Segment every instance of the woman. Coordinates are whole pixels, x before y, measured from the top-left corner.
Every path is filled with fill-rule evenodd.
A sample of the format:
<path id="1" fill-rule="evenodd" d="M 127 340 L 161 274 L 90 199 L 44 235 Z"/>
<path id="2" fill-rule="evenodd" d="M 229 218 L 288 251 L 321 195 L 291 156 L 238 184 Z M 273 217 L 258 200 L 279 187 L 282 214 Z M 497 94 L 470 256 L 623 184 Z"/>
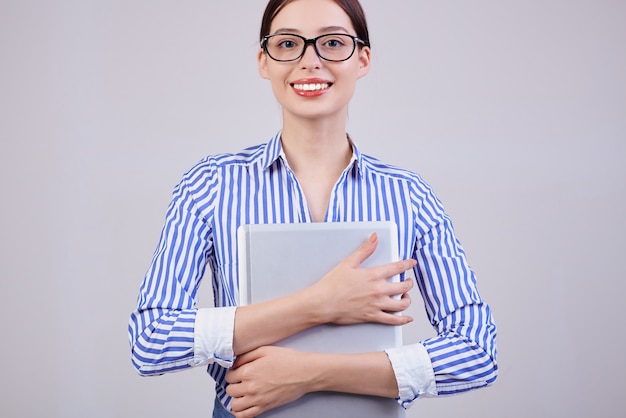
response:
<path id="1" fill-rule="evenodd" d="M 494 383 L 497 375 L 495 338 L 496 329 L 488 306 L 479 297 L 473 271 L 469 268 L 462 248 L 454 236 L 451 222 L 429 187 L 416 174 L 384 164 L 361 153 L 346 133 L 348 106 L 358 79 L 369 73 L 371 52 L 364 13 L 357 0 L 270 0 L 263 18 L 258 63 L 260 75 L 269 81 L 282 110 L 283 129 L 267 143 L 233 154 L 206 157 L 186 174 L 174 192 L 157 250 L 140 290 L 137 308 L 132 314 L 129 327 L 133 363 L 141 375 L 153 375 L 204 365 L 217 382 L 215 416 L 251 417 L 294 400 L 311 391 L 331 390 L 396 398 L 405 408 L 420 397 L 458 393 Z M 358 267 L 376 248 L 376 235 L 314 285 L 296 294 L 265 303 L 237 308 L 237 261 L 236 230 L 240 224 L 259 223 L 369 221 L 392 220 L 399 226 L 400 261 L 368 270 Z M 341 355 L 299 352 L 270 345 L 288 336 L 321 323 L 350 324 L 370 321 L 404 326 L 413 319 L 396 313 L 404 311 L 411 302 L 408 292 L 415 284 L 413 280 L 390 284 L 386 279 L 414 268 L 416 282 L 437 335 L 421 343 L 376 353 Z M 197 309 L 195 296 L 207 263 L 213 274 L 215 308 Z"/>

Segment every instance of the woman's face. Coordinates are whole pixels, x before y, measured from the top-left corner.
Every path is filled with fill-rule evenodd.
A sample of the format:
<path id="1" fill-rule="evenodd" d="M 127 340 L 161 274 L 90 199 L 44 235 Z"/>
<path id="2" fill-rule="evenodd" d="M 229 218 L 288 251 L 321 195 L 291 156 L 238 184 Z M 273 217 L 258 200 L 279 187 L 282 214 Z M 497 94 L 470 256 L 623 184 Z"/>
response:
<path id="1" fill-rule="evenodd" d="M 282 107 L 284 115 L 304 118 L 347 117 L 348 103 L 353 95 L 357 79 L 368 73 L 370 62 L 370 51 L 368 47 L 357 48 L 350 59 L 340 62 L 331 62 L 323 60 L 317 55 L 313 45 L 308 45 L 303 56 L 299 59 L 291 62 L 276 62 L 262 51 L 258 52 L 259 70 L 262 77 L 270 80 L 274 94 Z M 295 0 L 283 8 L 272 21 L 270 34 L 283 33 L 297 34 L 309 39 L 328 33 L 344 33 L 356 36 L 351 20 L 342 8 L 332 0 Z"/>

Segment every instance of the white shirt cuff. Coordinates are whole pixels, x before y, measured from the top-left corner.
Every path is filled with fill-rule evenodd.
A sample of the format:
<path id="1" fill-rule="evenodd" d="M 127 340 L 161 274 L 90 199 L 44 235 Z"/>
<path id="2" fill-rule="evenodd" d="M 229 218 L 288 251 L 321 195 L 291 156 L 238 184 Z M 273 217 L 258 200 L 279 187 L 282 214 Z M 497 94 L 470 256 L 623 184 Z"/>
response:
<path id="1" fill-rule="evenodd" d="M 408 408 L 416 399 L 423 397 L 433 397 L 437 395 L 436 383 L 432 364 L 426 348 L 420 343 L 385 350 L 389 358 L 396 377 L 399 390 L 399 396 L 398 401 L 404 408 Z"/>
<path id="2" fill-rule="evenodd" d="M 233 348 L 234 323 L 236 307 L 222 307 L 218 308 L 206 308 L 198 309 L 196 316 L 194 330 L 194 351 L 193 366 L 199 366 L 215 362 L 221 366 L 226 368 L 231 367 L 235 359 Z"/>

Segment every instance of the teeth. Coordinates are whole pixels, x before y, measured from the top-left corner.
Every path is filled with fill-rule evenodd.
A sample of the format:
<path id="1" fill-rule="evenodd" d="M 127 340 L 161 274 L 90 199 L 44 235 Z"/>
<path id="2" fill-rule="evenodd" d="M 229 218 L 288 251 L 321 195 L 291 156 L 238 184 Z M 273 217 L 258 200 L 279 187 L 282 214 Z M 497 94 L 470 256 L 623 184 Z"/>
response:
<path id="1" fill-rule="evenodd" d="M 294 84 L 294 88 L 298 90 L 307 91 L 314 91 L 319 90 L 326 89 L 330 86 L 329 85 L 328 83 L 319 83 L 315 84 Z"/>

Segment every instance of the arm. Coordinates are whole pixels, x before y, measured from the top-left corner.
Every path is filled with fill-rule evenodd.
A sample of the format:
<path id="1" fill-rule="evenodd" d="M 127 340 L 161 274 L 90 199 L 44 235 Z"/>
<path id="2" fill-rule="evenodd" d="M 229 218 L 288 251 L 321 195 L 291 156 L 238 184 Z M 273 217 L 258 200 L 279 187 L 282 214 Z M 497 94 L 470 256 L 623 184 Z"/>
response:
<path id="1" fill-rule="evenodd" d="M 410 321 L 411 317 L 394 315 L 390 313 L 407 309 L 408 301 L 390 299 L 391 295 L 404 294 L 414 282 L 388 283 L 387 278 L 414 267 L 414 260 L 406 260 L 375 268 L 363 269 L 358 267 L 374 250 L 377 243 L 376 237 L 366 242 L 355 253 L 322 279 L 317 285 L 291 296 L 261 304 L 242 307 L 195 309 L 195 292 L 204 273 L 207 257 L 212 249 L 210 225 L 202 216 L 183 181 L 176 190 L 168 212 L 157 250 L 141 287 L 137 308 L 131 315 L 129 330 L 133 364 L 141 375 L 153 375 L 214 362 L 230 368 L 235 356 L 277 341 L 319 323 L 348 321 L 352 323 L 372 321 L 394 324 L 403 324 Z M 360 293 L 354 293 L 351 289 L 359 287 Z M 362 286 L 363 280 L 367 280 L 370 286 Z"/>
<path id="2" fill-rule="evenodd" d="M 422 295 L 425 299 L 427 314 L 438 335 L 422 342 L 431 359 L 434 371 L 438 395 L 450 395 L 489 385 L 495 382 L 497 377 L 496 348 L 496 327 L 489 307 L 482 299 L 478 291 L 475 273 L 468 265 L 463 249 L 453 234 L 451 222 L 446 218 L 441 226 L 423 244 L 417 251 L 417 256 L 424 262 L 417 269 L 417 279 Z M 448 251 L 437 251 L 444 243 L 448 244 Z"/>
<path id="3" fill-rule="evenodd" d="M 352 355 L 340 355 L 285 352 L 283 348 L 265 347 L 240 357 L 227 377 L 229 394 L 234 397 L 232 405 L 239 418 L 288 403 L 311 391 L 328 390 L 394 397 L 406 408 L 419 397 L 449 395 L 492 384 L 497 376 L 495 337 L 496 331 L 489 307 L 481 299 L 477 290 L 475 275 L 468 265 L 462 248 L 454 235 L 451 222 L 432 194 L 426 208 L 415 212 L 421 214 L 416 221 L 417 239 L 414 256 L 418 261 L 416 272 L 417 281 L 424 300 L 427 315 L 437 331 L 437 336 L 417 344 L 387 350 L 386 357 L 383 352 Z"/>
<path id="4" fill-rule="evenodd" d="M 434 337 L 427 339 L 420 344 L 387 350 L 398 380 L 400 401 L 405 408 L 420 397 L 450 395 L 493 384 L 497 378 L 496 347 L 496 327 L 489 307 L 479 295 L 474 271 L 468 265 L 464 251 L 454 234 L 452 223 L 435 196 L 428 188 L 419 203 L 415 227 L 418 238 L 415 245 L 414 256 L 418 262 L 416 269 L 417 283 L 424 301 L 427 316 L 438 334 Z"/>
<path id="5" fill-rule="evenodd" d="M 184 180 L 174 191 L 158 246 L 140 289 L 137 306 L 131 315 L 128 328 L 131 349 L 132 363 L 141 375 L 157 375 L 215 361 L 228 367 L 234 359 L 231 345 L 234 308 L 212 308 L 200 310 L 196 309 L 196 292 L 206 267 L 206 260 L 212 248 L 210 228 L 199 212 Z M 198 332 L 198 324 L 208 331 L 202 335 Z"/>
<path id="6" fill-rule="evenodd" d="M 411 301 L 407 298 L 393 300 L 392 296 L 406 293 L 413 285 L 412 281 L 393 283 L 387 282 L 388 278 L 401 273 L 415 266 L 415 260 L 403 260 L 382 266 L 364 269 L 359 267 L 375 250 L 377 243 L 377 236 L 373 235 L 361 247 L 320 280 L 317 284 L 292 295 L 267 302 L 238 308 L 235 316 L 234 339 L 233 345 L 235 354 L 239 355 L 265 345 L 271 344 L 310 327 L 325 323 L 351 324 L 365 322 L 376 322 L 395 325 L 403 325 L 413 320 L 408 316 L 395 315 L 394 312 L 404 311 Z"/>
<path id="7" fill-rule="evenodd" d="M 383 352 L 372 353 L 346 354 L 308 353 L 279 347 L 262 347 L 238 358 L 232 370 L 227 375 L 228 386 L 227 393 L 233 397 L 232 412 L 238 418 L 254 417 L 264 412 L 293 401 L 310 392 L 323 391 L 333 391 L 387 397 L 393 398 L 397 396 L 398 390 L 394 373 L 388 358 Z"/>

